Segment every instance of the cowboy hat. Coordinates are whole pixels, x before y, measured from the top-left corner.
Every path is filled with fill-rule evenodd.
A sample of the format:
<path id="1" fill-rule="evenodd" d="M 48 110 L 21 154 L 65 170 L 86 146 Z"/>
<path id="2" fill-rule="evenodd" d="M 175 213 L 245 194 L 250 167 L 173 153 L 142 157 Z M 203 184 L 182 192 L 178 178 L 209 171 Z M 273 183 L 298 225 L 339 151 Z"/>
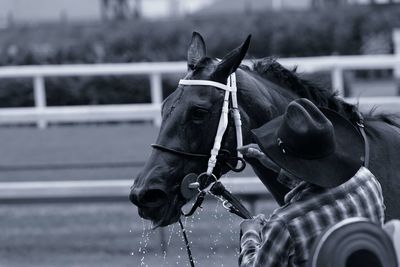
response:
<path id="1" fill-rule="evenodd" d="M 252 130 L 255 138 L 262 151 L 266 154 L 279 166 L 293 175 L 303 180 L 322 187 L 328 188 L 335 187 L 345 182 L 354 176 L 363 163 L 364 149 L 363 141 L 362 137 L 356 128 L 346 119 L 335 111 L 324 108 L 319 108 L 310 101 L 304 98 L 293 101 L 289 104 L 284 115 L 278 117 L 265 124 L 259 128 Z"/>

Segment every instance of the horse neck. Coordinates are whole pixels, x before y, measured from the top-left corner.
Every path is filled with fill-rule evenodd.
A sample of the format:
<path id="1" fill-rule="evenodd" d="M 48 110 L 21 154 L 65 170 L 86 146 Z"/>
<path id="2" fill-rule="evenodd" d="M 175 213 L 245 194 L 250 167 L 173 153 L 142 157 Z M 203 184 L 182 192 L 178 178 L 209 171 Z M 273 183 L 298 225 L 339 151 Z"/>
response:
<path id="1" fill-rule="evenodd" d="M 243 71 L 240 71 L 238 78 L 238 100 L 243 124 L 242 125 L 244 141 L 244 144 L 255 143 L 250 130 L 259 127 L 274 118 L 284 113 L 289 102 L 295 98 L 296 96 L 280 90 L 284 90 L 271 83 L 262 80 Z M 268 189 L 280 206 L 284 204 L 284 196 L 288 193 L 289 189 L 277 181 L 277 173 L 272 170 L 267 168 L 257 160 L 253 159 L 248 159 L 258 177 Z"/>
<path id="2" fill-rule="evenodd" d="M 294 99 L 299 97 L 282 88 L 262 78 L 258 77 L 254 74 L 243 71 L 240 71 L 238 77 L 238 98 L 239 106 L 243 119 L 243 127 L 248 130 L 256 128 L 281 115 L 285 112 L 287 105 Z"/>

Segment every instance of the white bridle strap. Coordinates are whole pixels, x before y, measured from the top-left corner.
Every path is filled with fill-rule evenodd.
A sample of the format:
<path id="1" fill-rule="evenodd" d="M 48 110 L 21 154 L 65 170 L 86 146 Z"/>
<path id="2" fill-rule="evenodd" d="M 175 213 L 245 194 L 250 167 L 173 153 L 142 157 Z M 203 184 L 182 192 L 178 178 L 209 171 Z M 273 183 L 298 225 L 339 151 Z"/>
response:
<path id="1" fill-rule="evenodd" d="M 225 90 L 224 102 L 223 103 L 221 115 L 218 126 L 217 132 L 215 138 L 214 143 L 208 163 L 207 174 L 211 175 L 216 164 L 217 160 L 217 156 L 220 149 L 223 136 L 227 128 L 228 123 L 229 101 L 229 97 L 232 92 L 232 107 L 233 111 L 234 121 L 236 132 L 237 146 L 239 147 L 243 145 L 242 133 L 241 124 L 242 126 L 241 119 L 239 109 L 238 110 L 237 93 L 236 76 L 234 72 L 228 77 L 227 85 L 217 82 L 206 80 L 180 80 L 178 84 L 185 85 L 191 85 L 210 86 L 215 87 L 219 89 Z M 237 155 L 240 159 L 243 157 L 241 153 L 237 151 Z M 238 161 L 237 169 L 240 167 L 241 161 Z"/>
<path id="2" fill-rule="evenodd" d="M 179 84 L 184 85 L 194 85 L 207 86 L 211 86 L 227 91 L 232 91 L 232 88 L 227 85 L 217 82 L 206 80 L 185 80 L 181 79 L 179 82 Z"/>
<path id="3" fill-rule="evenodd" d="M 230 85 L 232 89 L 233 87 L 232 94 L 232 106 L 234 121 L 236 132 L 237 147 L 242 147 L 243 143 L 242 128 L 241 129 L 242 123 L 240 113 L 238 106 L 237 95 L 237 89 L 236 76 L 234 72 L 230 77 L 230 81 L 231 83 Z M 237 155 L 239 158 L 243 158 L 243 155 L 238 151 L 237 150 Z M 239 160 L 238 163 L 237 167 L 239 167 L 240 162 Z"/>
<path id="4" fill-rule="evenodd" d="M 226 130 L 228 123 L 229 101 L 229 97 L 230 93 L 229 91 L 225 91 L 224 101 L 223 103 L 221 115 L 218 126 L 217 131 L 214 142 L 214 145 L 210 153 L 211 155 L 208 162 L 207 174 L 211 175 L 216 164 L 217 160 L 216 158 L 219 152 L 221 145 L 223 136 Z"/>

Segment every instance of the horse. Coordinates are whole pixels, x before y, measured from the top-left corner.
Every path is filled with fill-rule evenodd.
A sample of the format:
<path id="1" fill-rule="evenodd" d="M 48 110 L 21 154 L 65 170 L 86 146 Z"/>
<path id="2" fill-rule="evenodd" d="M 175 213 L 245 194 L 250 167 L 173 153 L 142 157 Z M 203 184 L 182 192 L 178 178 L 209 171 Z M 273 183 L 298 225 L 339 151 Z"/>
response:
<path id="1" fill-rule="evenodd" d="M 224 91 L 208 84 L 201 85 L 179 84 L 175 91 L 163 101 L 161 111 L 162 121 L 156 143 L 149 158 L 133 183 L 129 197 L 132 203 L 137 206 L 139 215 L 143 218 L 151 220 L 155 227 L 162 227 L 178 222 L 183 205 L 189 201 L 180 194 L 181 180 L 189 173 L 203 173 L 207 166 L 207 159 L 214 141 L 224 99 Z M 347 103 L 330 90 L 305 79 L 294 70 L 287 70 L 274 59 L 266 58 L 253 62 L 253 69 L 241 64 L 245 56 L 250 42 L 250 36 L 241 45 L 224 56 L 221 60 L 207 56 L 204 38 L 198 33 L 194 32 L 187 53 L 187 73 L 183 80 L 205 80 L 225 84 L 232 73 L 236 74 L 238 108 L 242 117 L 243 144 L 256 143 L 250 129 L 257 128 L 284 113 L 288 104 L 295 99 L 304 97 L 310 100 L 316 105 L 334 110 L 356 125 L 359 112 L 357 106 Z M 399 218 L 400 214 L 400 147 L 400 126 L 393 117 L 387 114 L 375 114 L 375 112 L 364 113 L 364 124 L 370 152 L 369 168 L 375 175 L 381 184 L 386 207 L 386 219 Z M 279 205 L 284 205 L 284 197 L 290 190 L 277 181 L 277 173 L 261 164 L 258 160 L 245 158 L 261 181 Z M 220 153 L 235 154 L 237 144 L 232 116 L 230 116 L 227 129 L 222 140 Z M 237 158 L 222 156 L 217 161 L 213 174 L 217 178 L 231 170 L 231 166 L 237 162 Z"/>

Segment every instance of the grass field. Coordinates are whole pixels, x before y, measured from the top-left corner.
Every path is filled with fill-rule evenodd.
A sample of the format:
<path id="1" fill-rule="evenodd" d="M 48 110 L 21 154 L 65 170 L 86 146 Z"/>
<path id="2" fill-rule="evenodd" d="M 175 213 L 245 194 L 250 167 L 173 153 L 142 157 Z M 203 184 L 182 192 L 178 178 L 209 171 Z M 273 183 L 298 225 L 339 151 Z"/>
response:
<path id="1" fill-rule="evenodd" d="M 189 266 L 185 249 L 178 224 L 166 228 L 164 237 L 167 248 L 167 254 L 162 251 L 160 232 L 148 230 L 149 222 L 140 219 L 134 206 L 127 201 L 118 203 L 32 204 L 0 205 L 0 267 L 25 267 L 38 266 L 42 267 L 121 266 Z M 0 127 L 0 181 L 25 181 L 97 179 L 130 179 L 135 177 L 150 153 L 149 144 L 155 141 L 158 129 L 148 124 L 139 125 L 124 124 L 120 125 L 90 125 L 51 127 L 45 130 L 27 127 L 13 128 Z M 194 256 L 199 266 L 237 266 L 237 260 L 239 219 L 225 211 L 217 201 L 208 201 L 200 213 L 187 220 L 187 226 Z M 258 209 L 266 213 L 270 212 L 275 205 L 271 203 L 258 204 Z M 243 175 L 252 175 L 251 170 L 247 170 Z"/>

